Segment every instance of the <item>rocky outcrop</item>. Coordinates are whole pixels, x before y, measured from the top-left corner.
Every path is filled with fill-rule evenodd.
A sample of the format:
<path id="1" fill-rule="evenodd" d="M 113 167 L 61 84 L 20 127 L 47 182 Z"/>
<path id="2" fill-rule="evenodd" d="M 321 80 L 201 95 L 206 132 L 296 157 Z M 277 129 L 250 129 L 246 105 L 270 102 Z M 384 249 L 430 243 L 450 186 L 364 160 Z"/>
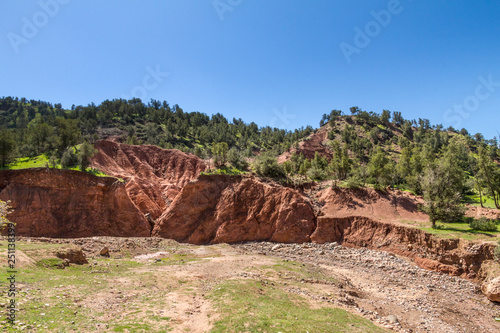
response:
<path id="1" fill-rule="evenodd" d="M 123 184 L 114 178 L 106 177 L 97 177 L 89 174 L 76 171 L 40 168 L 36 169 L 0 171 L 0 200 L 10 200 L 13 211 L 8 217 L 11 221 L 16 223 L 16 235 L 23 236 L 70 238 L 106 235 L 111 236 L 150 236 L 149 224 L 130 199 Z"/>
<path id="2" fill-rule="evenodd" d="M 92 158 L 92 167 L 96 168 L 109 175 L 125 179 L 127 193 L 143 214 L 149 213 L 153 219 L 157 219 L 180 191 L 184 185 L 198 176 L 200 172 L 206 169 L 205 162 L 193 154 L 187 154 L 175 149 L 163 149 L 156 146 L 146 145 L 129 145 L 106 140 L 97 142 L 95 146 L 99 152 Z"/>
<path id="3" fill-rule="evenodd" d="M 268 240 L 278 242 L 308 242 L 315 227 L 315 216 L 310 204 L 304 197 L 294 190 L 277 185 L 263 183 L 254 177 L 226 176 L 200 176 L 197 180 L 189 183 L 184 187 L 171 205 L 160 218 L 153 231 L 153 236 L 157 236 L 197 244 L 205 244 L 226 242 L 257 241 Z"/>

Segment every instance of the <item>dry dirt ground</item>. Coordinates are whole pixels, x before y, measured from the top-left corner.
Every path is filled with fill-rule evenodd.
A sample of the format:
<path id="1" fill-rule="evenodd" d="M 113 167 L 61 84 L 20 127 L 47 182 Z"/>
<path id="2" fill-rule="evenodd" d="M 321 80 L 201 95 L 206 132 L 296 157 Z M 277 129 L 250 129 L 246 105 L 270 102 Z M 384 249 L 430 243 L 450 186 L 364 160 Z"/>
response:
<path id="1" fill-rule="evenodd" d="M 500 305 L 488 301 L 481 293 L 478 286 L 466 280 L 420 269 L 408 260 L 388 253 L 361 249 L 345 248 L 335 243 L 325 244 L 299 244 L 249 243 L 229 245 L 194 246 L 156 238 L 127 238 L 96 237 L 80 239 L 20 239 L 19 254 L 21 270 L 26 269 L 27 280 L 18 282 L 19 296 L 18 330 L 38 332 L 53 331 L 105 332 L 109 331 L 126 332 L 152 331 L 187 332 L 209 332 L 228 314 L 221 311 L 211 295 L 223 282 L 232 281 L 254 282 L 304 299 L 311 309 L 330 308 L 341 308 L 371 321 L 383 331 L 412 332 L 500 332 L 500 322 L 495 321 L 495 317 L 500 317 Z M 36 259 L 50 255 L 50 248 L 56 246 L 60 248 L 81 247 L 89 260 L 89 264 L 76 268 L 77 281 L 72 282 L 72 267 L 54 271 L 63 274 L 60 280 L 46 275 L 47 280 L 53 280 L 53 288 L 49 288 L 34 268 Z M 59 324 L 55 313 L 53 320 L 45 320 L 40 316 L 48 316 L 52 308 L 61 305 Z M 109 247 L 110 257 L 102 257 L 98 254 L 103 247 Z M 307 332 L 319 332 L 313 328 Z M 3 246 L 6 239 L 0 239 Z"/>

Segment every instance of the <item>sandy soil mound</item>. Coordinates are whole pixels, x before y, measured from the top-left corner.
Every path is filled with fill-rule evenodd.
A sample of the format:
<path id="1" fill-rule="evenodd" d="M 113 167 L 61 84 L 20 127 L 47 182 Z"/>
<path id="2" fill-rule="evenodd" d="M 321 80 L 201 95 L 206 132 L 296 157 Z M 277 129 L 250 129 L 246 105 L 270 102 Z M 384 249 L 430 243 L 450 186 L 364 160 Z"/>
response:
<path id="1" fill-rule="evenodd" d="M 191 182 L 185 186 L 172 204 L 160 218 L 153 231 L 153 235 L 196 244 L 201 244 L 227 242 L 237 242 L 251 240 L 270 240 L 278 242 L 307 242 L 315 228 L 315 217 L 310 203 L 297 191 L 277 185 L 266 184 L 253 177 L 225 176 L 200 176 L 197 181 Z"/>
<path id="2" fill-rule="evenodd" d="M 194 155 L 184 153 L 178 150 L 170 149 L 162 149 L 156 146 L 146 145 L 128 145 L 104 140 L 95 144 L 98 151 L 92 161 L 92 166 L 110 175 L 126 180 L 126 189 L 131 198 L 143 214 L 149 213 L 155 219 L 159 217 L 185 184 L 197 177 L 200 172 L 206 169 L 206 164 L 199 158 Z"/>
<path id="3" fill-rule="evenodd" d="M 0 199 L 5 200 L 10 200 L 14 212 L 7 217 L 16 224 L 16 232 L 18 236 L 70 237 L 80 237 L 104 235 L 113 236 L 150 236 L 150 226 L 144 217 L 129 198 L 122 183 L 113 178 L 93 176 L 89 174 L 76 171 L 39 168 L 35 169 L 0 171 Z"/>

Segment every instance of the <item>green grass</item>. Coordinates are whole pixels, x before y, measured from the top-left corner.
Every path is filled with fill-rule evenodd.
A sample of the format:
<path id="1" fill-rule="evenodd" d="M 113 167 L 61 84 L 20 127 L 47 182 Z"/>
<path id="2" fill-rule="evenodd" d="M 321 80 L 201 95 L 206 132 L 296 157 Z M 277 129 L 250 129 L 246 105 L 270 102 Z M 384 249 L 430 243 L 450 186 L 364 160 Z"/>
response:
<path id="1" fill-rule="evenodd" d="M 465 195 L 464 201 L 469 204 L 475 206 L 480 207 L 480 198 L 479 194 L 476 193 L 474 194 Z M 483 195 L 482 197 L 483 203 L 484 208 L 489 208 L 496 209 L 496 207 L 494 201 L 491 197 Z"/>
<path id="2" fill-rule="evenodd" d="M 324 272 L 321 268 L 314 266 L 300 263 L 295 261 L 289 260 L 282 260 L 276 264 L 271 267 L 263 267 L 266 268 L 270 268 L 282 274 L 286 273 L 288 277 L 292 277 L 296 280 L 316 280 L 325 281 L 333 283 L 339 282 Z"/>
<path id="3" fill-rule="evenodd" d="M 213 300 L 223 317 L 214 323 L 214 327 L 211 332 L 335 332 L 386 332 L 365 319 L 338 308 L 325 307 L 317 309 L 311 309 L 307 301 L 298 295 L 288 293 L 273 285 L 262 281 L 228 281 L 218 285 L 209 297 Z"/>
<path id="4" fill-rule="evenodd" d="M 34 157 L 24 157 L 15 159 L 15 161 L 7 166 L 5 169 L 16 170 L 34 168 L 47 167 L 49 161 L 48 157 L 44 154 Z M 108 177 L 110 176 L 96 169 L 93 169 L 89 167 L 85 171 L 95 176 L 102 177 Z M 73 167 L 71 168 L 67 168 L 65 169 L 80 171 L 79 167 Z M 60 163 L 55 166 L 56 169 L 63 169 Z"/>
<path id="5" fill-rule="evenodd" d="M 460 238 L 468 240 L 480 240 L 495 241 L 500 238 L 500 231 L 490 232 L 474 230 L 470 228 L 469 224 L 464 222 L 456 223 L 444 223 L 436 222 L 437 229 L 433 229 L 430 224 L 430 222 L 402 221 L 403 223 L 412 225 L 424 231 L 442 238 Z"/>
<path id="6" fill-rule="evenodd" d="M 199 174 L 203 175 L 242 175 L 246 173 L 247 172 L 245 172 L 233 167 L 223 166 L 223 167 L 207 170 L 209 171 L 204 171 Z"/>

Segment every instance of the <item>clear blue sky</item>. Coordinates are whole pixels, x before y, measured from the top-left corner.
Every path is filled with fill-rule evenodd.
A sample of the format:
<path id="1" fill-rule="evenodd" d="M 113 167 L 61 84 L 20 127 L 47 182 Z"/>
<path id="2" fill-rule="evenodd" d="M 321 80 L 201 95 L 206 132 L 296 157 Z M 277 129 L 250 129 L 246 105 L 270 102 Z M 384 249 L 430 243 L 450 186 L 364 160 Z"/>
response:
<path id="1" fill-rule="evenodd" d="M 420 1 L 402 0 L 379 1 L 205 0 L 47 0 L 35 1 L 1 0 L 0 5 L 0 96 L 15 96 L 60 103 L 67 107 L 134 95 L 176 103 L 186 111 L 198 111 L 210 114 L 220 112 L 230 119 L 234 117 L 255 122 L 261 126 L 271 125 L 289 129 L 310 125 L 317 127 L 322 114 L 335 108 L 348 112 L 351 105 L 379 113 L 384 109 L 401 111 L 406 119 L 429 118 L 433 124 L 441 123 L 482 133 L 490 139 L 500 130 L 500 11 L 495 1 L 437 0 Z M 378 22 L 371 13 L 379 13 Z"/>

